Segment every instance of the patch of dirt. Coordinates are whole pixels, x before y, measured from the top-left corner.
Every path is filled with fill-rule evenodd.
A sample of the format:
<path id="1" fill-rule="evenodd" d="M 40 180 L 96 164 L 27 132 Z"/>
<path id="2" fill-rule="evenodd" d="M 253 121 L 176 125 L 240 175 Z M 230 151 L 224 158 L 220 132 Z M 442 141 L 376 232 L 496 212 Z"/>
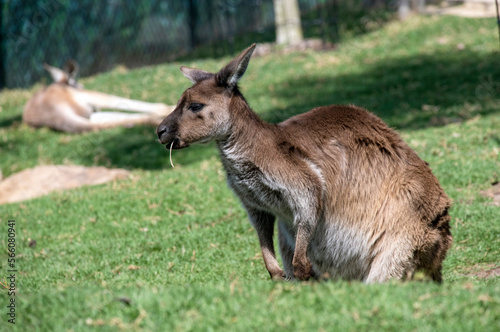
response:
<path id="1" fill-rule="evenodd" d="M 496 206 L 500 206 L 500 182 L 494 184 L 489 188 L 485 190 L 480 191 L 480 194 L 485 197 L 487 197 L 493 199 L 493 200 L 494 201 L 489 204 Z"/>
<path id="2" fill-rule="evenodd" d="M 500 266 L 497 266 L 489 269 L 483 268 L 485 269 L 480 269 L 474 272 L 469 273 L 466 275 L 471 276 L 475 276 L 481 279 L 495 278 L 496 277 L 500 276 Z M 488 267 L 494 266 L 497 264 L 493 264 Z"/>
<path id="3" fill-rule="evenodd" d="M 323 43 L 321 39 L 305 39 L 299 43 L 294 45 L 284 46 L 279 45 L 275 43 L 261 43 L 257 44 L 256 48 L 253 54 L 253 56 L 257 57 L 264 56 L 271 54 L 287 54 L 293 52 L 302 52 L 308 50 L 312 50 L 316 51 L 334 49 L 335 45 L 329 42 Z"/>
<path id="4" fill-rule="evenodd" d="M 67 166 L 63 165 L 49 165 L 45 166 L 39 166 L 21 171 L 6 178 L 0 182 L 0 204 L 19 202 L 46 195 L 55 190 L 63 190 L 81 187 L 87 185 L 96 185 L 115 180 L 124 179 L 128 177 L 130 172 L 123 169 L 110 169 L 102 167 Z"/>
<path id="5" fill-rule="evenodd" d="M 460 4 L 453 4 L 449 5 L 449 1 L 442 6 L 433 6 L 431 5 L 427 6 L 424 13 L 428 14 L 449 15 L 466 17 L 475 18 L 480 18 L 495 17 L 496 13 L 495 0 L 467 0 Z"/>

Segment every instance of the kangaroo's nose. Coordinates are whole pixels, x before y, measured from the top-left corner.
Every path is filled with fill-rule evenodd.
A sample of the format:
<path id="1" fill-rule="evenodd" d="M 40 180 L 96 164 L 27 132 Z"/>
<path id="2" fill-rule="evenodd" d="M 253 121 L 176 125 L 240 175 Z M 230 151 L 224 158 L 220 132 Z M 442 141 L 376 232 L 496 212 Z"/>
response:
<path id="1" fill-rule="evenodd" d="M 157 135 L 160 142 L 165 143 L 162 140 L 162 136 L 168 133 L 168 129 L 166 125 L 162 124 L 160 124 L 157 129 Z"/>

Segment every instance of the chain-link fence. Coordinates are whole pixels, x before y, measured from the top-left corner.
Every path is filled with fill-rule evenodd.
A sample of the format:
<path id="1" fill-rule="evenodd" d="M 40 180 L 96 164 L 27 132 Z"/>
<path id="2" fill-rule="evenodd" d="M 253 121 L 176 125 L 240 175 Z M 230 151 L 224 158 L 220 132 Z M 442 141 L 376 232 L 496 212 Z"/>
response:
<path id="1" fill-rule="evenodd" d="M 44 77 L 42 63 L 48 63 L 59 67 L 66 59 L 73 58 L 79 62 L 81 75 L 85 76 L 108 70 L 118 64 L 133 67 L 163 62 L 182 57 L 219 56 L 232 53 L 254 42 L 272 42 L 275 38 L 273 0 L 152 0 L 148 1 L 126 0 L 2 0 L 0 20 L 1 33 L 0 52 L 2 65 L 0 69 L 0 87 L 27 87 Z M 362 1 L 316 0 L 299 0 L 300 9 L 305 36 L 322 38 L 335 43 L 339 37 L 339 17 L 344 17 L 342 10 L 350 13 L 357 12 L 361 8 L 380 8 L 391 11 L 391 1 L 366 0 Z M 359 20 L 360 31 L 364 22 Z"/>

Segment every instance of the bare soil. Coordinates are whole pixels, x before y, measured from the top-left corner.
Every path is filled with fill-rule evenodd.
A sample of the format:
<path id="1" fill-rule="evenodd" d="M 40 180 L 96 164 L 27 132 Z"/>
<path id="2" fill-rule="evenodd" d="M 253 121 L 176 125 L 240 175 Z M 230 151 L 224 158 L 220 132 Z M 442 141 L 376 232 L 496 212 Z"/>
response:
<path id="1" fill-rule="evenodd" d="M 496 206 L 500 206 L 500 182 L 495 184 L 494 184 L 489 188 L 485 190 L 479 191 L 482 196 L 491 198 L 494 201 L 489 204 Z"/>
<path id="2" fill-rule="evenodd" d="M 122 169 L 110 169 L 103 167 L 68 166 L 64 165 L 48 165 L 46 166 L 39 166 L 21 171 L 6 178 L 0 182 L 0 204 L 11 203 L 18 202 L 46 195 L 56 190 L 64 190 L 81 187 L 81 186 L 102 184 L 111 181 L 127 178 L 129 175 L 129 171 Z"/>
<path id="3" fill-rule="evenodd" d="M 500 265 L 496 264 L 491 264 L 487 266 L 479 269 L 475 269 L 475 271 L 467 274 L 467 275 L 471 276 L 475 276 L 481 279 L 485 279 L 494 278 L 500 276 Z M 494 265 L 499 265 L 497 266 Z"/>

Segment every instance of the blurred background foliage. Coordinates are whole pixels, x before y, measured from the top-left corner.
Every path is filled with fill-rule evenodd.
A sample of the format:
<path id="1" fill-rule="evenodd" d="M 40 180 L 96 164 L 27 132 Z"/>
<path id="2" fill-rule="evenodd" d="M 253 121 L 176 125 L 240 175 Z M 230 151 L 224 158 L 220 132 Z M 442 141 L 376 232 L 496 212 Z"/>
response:
<path id="1" fill-rule="evenodd" d="M 0 87 L 14 88 L 27 87 L 47 77 L 42 68 L 44 62 L 60 67 L 68 58 L 75 58 L 80 64 L 80 72 L 82 77 L 109 70 L 117 65 L 136 67 L 164 62 L 182 58 L 216 57 L 231 54 L 254 42 L 273 42 L 275 38 L 273 0 L 152 0 L 148 1 L 126 0 L 1 0 Z M 385 0 L 298 0 L 305 38 L 321 38 L 325 42 L 337 43 L 340 38 L 345 38 L 378 28 L 393 17 L 397 1 Z"/>

